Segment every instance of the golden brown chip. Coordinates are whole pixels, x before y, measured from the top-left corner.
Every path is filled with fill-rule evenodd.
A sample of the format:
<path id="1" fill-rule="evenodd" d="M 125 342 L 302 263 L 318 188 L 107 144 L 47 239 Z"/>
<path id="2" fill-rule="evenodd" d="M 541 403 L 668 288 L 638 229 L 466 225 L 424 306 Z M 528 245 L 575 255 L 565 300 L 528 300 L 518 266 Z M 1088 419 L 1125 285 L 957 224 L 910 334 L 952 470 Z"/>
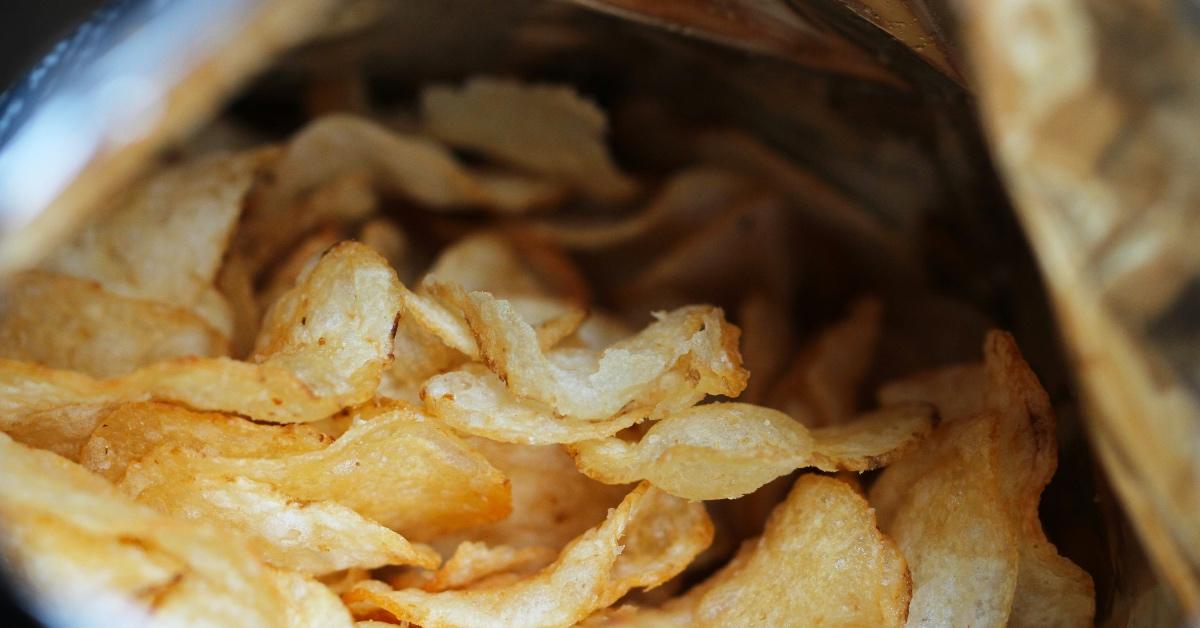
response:
<path id="1" fill-rule="evenodd" d="M 97 377 L 122 375 L 143 366 L 183 356 L 223 356 L 230 352 L 229 339 L 191 312 L 156 301 L 126 297 L 104 290 L 96 282 L 43 271 L 29 271 L 5 279 L 0 294 L 0 357 L 36 363 L 54 368 L 78 371 Z"/>
<path id="2" fill-rule="evenodd" d="M 750 624 L 768 626 L 900 626 L 905 623 L 910 595 L 910 579 L 904 560 L 894 543 L 876 529 L 874 512 L 860 495 L 842 481 L 815 475 L 804 475 L 796 483 L 786 501 L 774 511 L 761 538 L 745 544 L 735 558 L 721 570 L 680 597 L 670 600 L 661 609 L 636 609 L 628 607 L 592 618 L 586 625 L 651 626 L 726 626 Z"/>
<path id="3" fill-rule="evenodd" d="M 65 246 L 57 248 L 42 264 L 45 269 L 99 282 L 106 291 L 129 297 L 156 301 L 191 311 L 228 337 L 232 328 L 229 309 L 213 286 L 225 252 L 242 209 L 242 201 L 257 173 L 275 159 L 275 152 L 269 149 L 236 154 L 210 156 L 151 175 L 114 200 L 110 211 L 102 211 Z"/>
<path id="4" fill-rule="evenodd" d="M 327 448 L 316 451 L 264 457 L 219 457 L 175 446 L 164 446 L 129 467 L 120 487 L 128 494 L 139 498 L 145 491 L 164 490 L 185 478 L 239 476 L 273 486 L 283 494 L 302 501 L 335 501 L 412 539 L 423 540 L 458 529 L 499 520 L 510 512 L 510 492 L 508 480 L 468 445 L 415 410 L 396 405 L 379 415 L 358 421 Z"/>
<path id="5" fill-rule="evenodd" d="M 49 450 L 70 460 L 78 460 L 83 446 L 98 423 L 112 409 L 111 404 L 99 404 L 69 405 L 55 407 L 40 411 L 8 415 L 0 413 L 0 430 L 16 441 L 32 447 Z"/>
<path id="6" fill-rule="evenodd" d="M 508 584 L 476 589 L 432 593 L 416 589 L 387 591 L 375 586 L 357 586 L 346 595 L 348 602 L 364 601 L 377 605 L 399 619 L 419 624 L 427 628 L 486 625 L 568 626 L 609 605 L 631 589 L 656 587 L 683 569 L 692 558 L 711 542 L 712 527 L 702 505 L 672 497 L 645 484 L 633 490 L 602 524 L 586 532 L 564 548 L 556 561 L 534 575 Z"/>
<path id="7" fill-rule="evenodd" d="M 616 506 L 629 491 L 630 486 L 612 486 L 595 481 L 579 472 L 568 454 L 559 445 L 543 445 L 537 446 L 497 442 L 482 438 L 467 438 L 467 442 L 510 480 L 512 493 L 512 513 L 503 520 L 457 532 L 437 539 L 433 544 L 447 554 L 468 541 L 484 542 L 497 551 L 506 546 L 515 549 L 542 547 L 556 554 L 565 545 L 588 529 L 603 521 L 609 509 Z"/>
<path id="8" fill-rule="evenodd" d="M 620 200 L 636 192 L 636 184 L 613 164 L 604 142 L 607 124 L 606 115 L 592 103 L 581 97 L 568 87 L 525 85 L 516 82 L 477 77 L 461 88 L 427 87 L 420 98 L 424 126 L 431 134 L 452 145 L 476 150 L 488 156 L 530 171 L 568 182 L 594 197 L 606 200 Z"/>
<path id="9" fill-rule="evenodd" d="M 742 331 L 741 348 L 745 366 L 751 375 L 745 391 L 740 395 L 739 400 L 749 403 L 762 404 L 777 379 L 787 366 L 792 346 L 792 324 L 786 307 L 777 300 L 757 290 L 742 300 L 737 313 L 739 325 Z"/>
<path id="10" fill-rule="evenodd" d="M 711 403 L 681 411 L 654 424 L 636 443 L 614 438 L 576 443 L 569 447 L 581 472 L 605 483 L 625 483 L 646 480 L 669 493 L 691 499 L 730 499 L 749 493 L 773 479 L 799 468 L 814 467 L 827 471 L 863 471 L 883 466 L 909 452 L 932 430 L 931 409 L 922 404 L 884 408 L 843 425 L 810 430 L 788 416 L 768 408 L 739 403 Z"/>
<path id="11" fill-rule="evenodd" d="M 245 545 L 208 526 L 174 520 L 126 498 L 110 484 L 73 463 L 48 452 L 27 448 L 0 434 L 0 540 L 14 575 L 36 593 L 36 609 L 55 625 L 71 625 L 81 617 L 122 625 L 139 624 L 152 613 L 155 621 L 164 625 L 234 625 L 285 626 L 292 601 L 281 595 L 268 568 L 259 563 Z"/>
<path id="12" fill-rule="evenodd" d="M 404 537 L 340 504 L 330 501 L 303 501 L 291 498 L 268 484 L 236 476 L 180 477 L 141 492 L 137 500 L 176 518 L 208 521 L 244 538 L 263 561 L 280 568 L 315 575 L 319 575 L 350 568 L 373 568 L 389 565 L 411 565 L 436 569 L 441 557 L 430 547 L 409 543 Z"/>
<path id="13" fill-rule="evenodd" d="M 1045 392 L 1021 356 L 1010 334 L 990 331 L 985 341 L 983 373 L 975 366 L 953 367 L 892 388 L 910 399 L 927 393 L 946 419 L 926 445 L 884 472 L 871 491 L 872 503 L 878 508 L 883 528 L 896 538 L 914 571 L 913 617 L 936 623 L 970 621 L 976 625 L 1090 625 L 1095 609 L 1093 584 L 1088 574 L 1060 555 L 1043 533 L 1037 509 L 1041 493 L 1053 474 L 1057 461 L 1054 415 Z M 969 391 L 952 388 L 971 385 Z"/>
<path id="14" fill-rule="evenodd" d="M 165 443 L 197 449 L 208 455 L 244 457 L 269 456 L 318 450 L 328 445 L 331 439 L 305 425 L 262 425 L 228 414 L 192 411 L 175 405 L 155 402 L 110 405 L 104 409 L 79 453 L 79 461 L 81 465 L 115 483 L 122 479 L 128 466 Z"/>
<path id="15" fill-rule="evenodd" d="M 178 402 L 194 408 L 236 413 L 267 422 L 304 422 L 322 419 L 345 407 L 370 399 L 390 358 L 394 320 L 399 307 L 399 282 L 385 260 L 363 245 L 350 242 L 334 247 L 266 315 L 251 363 L 218 358 L 191 358 L 153 364 L 116 379 L 100 380 L 72 372 L 52 370 L 30 364 L 0 360 L 0 407 L 9 422 L 22 422 L 28 415 L 62 406 L 136 401 L 156 399 Z"/>
<path id="16" fill-rule="evenodd" d="M 875 298 L 862 298 L 852 304 L 846 318 L 825 329 L 799 353 L 786 372 L 776 383 L 770 395 L 768 404 L 787 413 L 806 425 L 815 427 L 838 424 L 852 418 L 857 410 L 860 387 L 871 366 L 880 334 L 882 315 L 882 304 Z"/>
<path id="17" fill-rule="evenodd" d="M 876 396 L 881 404 L 916 402 L 930 403 L 935 406 L 942 421 L 951 421 L 972 416 L 983 412 L 986 407 L 986 373 L 983 363 L 971 363 L 945 367 L 923 372 L 890 382 L 881 387 Z"/>

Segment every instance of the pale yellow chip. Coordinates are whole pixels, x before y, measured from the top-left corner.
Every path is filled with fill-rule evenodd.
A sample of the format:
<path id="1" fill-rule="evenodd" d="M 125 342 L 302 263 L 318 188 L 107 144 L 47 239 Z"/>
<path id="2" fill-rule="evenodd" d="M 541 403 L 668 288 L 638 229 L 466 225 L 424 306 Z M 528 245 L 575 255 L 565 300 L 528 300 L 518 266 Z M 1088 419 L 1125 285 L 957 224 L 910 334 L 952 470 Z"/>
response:
<path id="1" fill-rule="evenodd" d="M 586 532 L 564 548 L 556 561 L 532 576 L 506 584 L 484 588 L 432 593 L 417 589 L 389 591 L 358 585 L 345 596 L 349 602 L 362 601 L 372 603 L 396 617 L 428 628 L 489 625 L 568 626 L 609 605 L 631 589 L 657 586 L 683 569 L 711 541 L 712 527 L 702 505 L 672 497 L 645 484 L 633 490 L 602 524 Z"/>
<path id="2" fill-rule="evenodd" d="M 570 541 L 604 520 L 609 509 L 616 506 L 630 490 L 630 486 L 612 486 L 595 481 L 579 472 L 568 454 L 558 445 L 535 446 L 497 442 L 483 438 L 468 438 L 467 442 L 510 480 L 512 493 L 512 513 L 505 519 L 482 526 L 470 528 L 436 539 L 432 544 L 447 554 L 469 541 L 483 542 L 499 551 L 503 546 L 518 549 L 536 547 L 548 549 L 555 554 Z"/>
<path id="3" fill-rule="evenodd" d="M 129 467 L 120 487 L 133 497 L 189 478 L 237 475 L 271 485 L 290 498 L 307 501 L 333 501 L 397 531 L 409 539 L 424 540 L 454 530 L 499 520 L 510 512 L 510 490 L 508 480 L 468 445 L 417 411 L 395 405 L 379 415 L 356 422 L 332 444 L 321 450 L 268 457 L 219 457 L 176 446 L 164 446 Z"/>
<path id="4" fill-rule="evenodd" d="M 854 301 L 844 319 L 825 329 L 798 354 L 786 371 L 775 384 L 768 398 L 768 404 L 789 414 L 806 425 L 814 427 L 837 424 L 852 418 L 857 411 L 860 388 L 873 362 L 880 334 L 882 318 L 882 306 L 878 300 L 868 297 Z M 907 401 L 888 397 L 884 405 L 894 401 Z"/>
<path id="5" fill-rule="evenodd" d="M 216 288 L 230 306 L 233 326 L 230 342 L 231 348 L 228 355 L 242 360 L 250 354 L 259 331 L 261 322 L 261 312 L 255 297 L 254 276 L 245 258 L 239 252 L 230 252 L 216 279 Z"/>
<path id="6" fill-rule="evenodd" d="M 237 476 L 201 475 L 194 477 L 175 477 L 172 482 L 159 484 L 142 491 L 137 499 L 161 512 L 182 519 L 196 519 L 210 522 L 245 539 L 262 561 L 280 568 L 313 575 L 320 575 L 351 568 L 374 568 L 389 565 L 412 565 L 427 568 L 437 568 L 441 557 L 430 547 L 410 543 L 401 535 L 336 502 L 298 500 L 284 494 L 269 484 Z"/>
<path id="7" fill-rule="evenodd" d="M 341 234 L 341 230 L 332 225 L 326 225 L 307 234 L 300 240 L 266 273 L 262 286 L 256 293 L 256 303 L 260 312 L 265 312 L 284 294 L 292 289 L 301 275 L 317 263 L 323 253 L 344 239 Z"/>
<path id="8" fill-rule="evenodd" d="M 348 610 L 336 594 L 319 582 L 307 576 L 285 570 L 268 568 L 275 589 L 283 600 L 285 612 L 282 624 L 291 628 L 350 628 L 354 622 Z"/>
<path id="9" fill-rule="evenodd" d="M 883 466 L 911 451 L 932 428 L 932 409 L 922 404 L 888 407 L 839 426 L 810 430 L 786 415 L 772 409 L 740 403 L 711 403 L 684 410 L 655 423 L 636 443 L 616 437 L 573 444 L 569 447 L 581 472 L 605 483 L 626 483 L 645 480 L 670 493 L 691 499 L 731 499 L 751 492 L 775 478 L 799 468 L 812 467 L 827 471 L 863 471 Z"/>
<path id="10" fill-rule="evenodd" d="M 212 155 L 149 176 L 116 198 L 108 210 L 99 212 L 67 245 L 58 248 L 41 264 L 45 269 L 99 282 L 104 289 L 119 295 L 156 301 L 191 311 L 227 336 L 231 330 L 231 315 L 213 286 L 242 208 L 242 202 L 257 174 L 275 160 L 275 152 L 269 149 L 230 155 Z"/>
<path id="11" fill-rule="evenodd" d="M 911 455 L 886 470 L 871 490 L 872 503 L 878 508 L 884 529 L 894 535 L 912 566 L 914 582 L 913 617 L 928 624 L 971 622 L 975 625 L 1090 625 L 1095 611 L 1094 588 L 1090 576 L 1058 553 L 1043 532 L 1037 509 L 1042 491 L 1052 476 L 1057 462 L 1054 415 L 1047 396 L 1008 333 L 990 331 L 984 344 L 984 365 L 952 367 L 889 387 L 891 397 L 919 398 L 924 395 L 938 407 L 945 420 L 930 440 Z"/>
<path id="12" fill-rule="evenodd" d="M 231 352 L 229 339 L 190 311 L 155 301 L 123 296 L 104 290 L 96 282 L 44 271 L 29 271 L 5 279 L 0 290 L 0 357 L 41 364 L 53 368 L 77 371 L 98 377 L 123 375 L 145 365 L 186 356 L 223 356 Z"/>
<path id="13" fill-rule="evenodd" d="M 641 421 L 647 413 L 636 409 L 602 420 L 585 420 L 557 416 L 553 408 L 544 403 L 515 397 L 498 377 L 481 364 L 468 364 L 453 371 L 431 377 L 424 384 L 420 392 L 426 411 L 457 431 L 503 442 L 536 445 L 577 442 L 610 436 Z"/>
<path id="14" fill-rule="evenodd" d="M 532 172 L 568 182 L 594 197 L 605 200 L 621 200 L 636 192 L 636 183 L 614 165 L 604 142 L 607 125 L 606 114 L 568 87 L 521 84 L 517 82 L 477 77 L 459 89 L 438 86 L 426 88 L 421 94 L 421 109 L 424 126 L 429 133 L 452 145 L 468 148 Z"/>
<path id="15" fill-rule="evenodd" d="M 484 543 L 467 541 L 458 545 L 449 559 L 437 571 L 411 585 L 429 592 L 456 590 L 486 586 L 489 581 L 495 582 L 498 576 L 524 576 L 534 573 L 554 561 L 559 550 L 541 546 L 513 547 L 504 545 L 490 546 Z M 393 588 L 409 588 L 400 586 L 400 582 L 392 581 Z"/>
<path id="16" fill-rule="evenodd" d="M 485 364 L 499 376 L 515 396 L 548 404 L 561 416 L 590 420 L 601 420 L 642 408 L 651 417 L 696 403 L 706 395 L 736 396 L 745 387 L 748 375 L 742 367 L 737 345 L 739 330 L 725 321 L 721 309 L 703 306 L 693 306 L 657 315 L 657 320 L 642 331 L 599 352 L 577 349 L 565 349 L 547 354 L 540 346 L 536 331 L 524 321 L 511 304 L 483 292 L 473 292 L 455 300 L 479 346 L 479 352 Z M 687 377 L 681 382 L 666 376 L 681 363 L 687 364 Z"/>
<path id="17" fill-rule="evenodd" d="M 53 453 L 27 448 L 0 434 L 0 544 L 18 582 L 29 586 L 35 597 L 35 609 L 54 625 L 73 625 L 81 617 L 116 625 L 136 625 L 152 617 L 160 625 L 224 625 L 287 626 L 294 599 L 281 593 L 270 570 L 256 560 L 247 546 L 212 527 L 173 519 L 129 500 L 104 480 Z"/>
<path id="18" fill-rule="evenodd" d="M 194 408 L 237 413 L 262 421 L 287 423 L 319 420 L 345 407 L 370 400 L 391 357 L 393 325 L 400 306 L 399 285 L 394 272 L 379 255 L 358 243 L 344 243 L 330 250 L 266 315 L 251 363 L 218 358 L 174 360 L 145 367 L 119 378 L 99 380 L 80 374 L 0 359 L 0 407 L 9 422 L 19 422 L 28 415 L 66 405 L 110 403 L 156 399 L 174 401 Z"/>
<path id="19" fill-rule="evenodd" d="M 272 425 L 258 424 L 233 415 L 194 411 L 175 405 L 156 402 L 141 402 L 108 406 L 98 417 L 94 428 L 81 448 L 78 459 L 81 465 L 115 483 L 122 479 L 129 465 L 164 444 L 183 446 L 199 450 L 209 455 L 244 457 L 271 456 L 320 450 L 333 440 L 306 425 Z"/>
<path id="20" fill-rule="evenodd" d="M 772 515 L 761 538 L 746 543 L 734 559 L 714 575 L 659 609 L 626 608 L 595 616 L 585 625 L 644 626 L 732 626 L 749 624 L 767 626 L 901 626 L 905 624 L 910 594 L 910 579 L 904 560 L 894 543 L 876 529 L 875 516 L 865 499 L 840 480 L 807 474 L 798 480 L 787 498 Z"/>

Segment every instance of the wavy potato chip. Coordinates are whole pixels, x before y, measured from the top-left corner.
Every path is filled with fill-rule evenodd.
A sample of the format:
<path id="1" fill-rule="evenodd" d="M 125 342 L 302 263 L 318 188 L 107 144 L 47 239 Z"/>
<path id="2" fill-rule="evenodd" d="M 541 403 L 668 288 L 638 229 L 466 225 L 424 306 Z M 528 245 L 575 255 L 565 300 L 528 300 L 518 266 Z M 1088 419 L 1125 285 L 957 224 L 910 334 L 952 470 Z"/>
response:
<path id="1" fill-rule="evenodd" d="M 401 620 L 416 623 L 426 628 L 487 625 L 570 626 L 596 610 L 604 608 L 633 588 L 649 588 L 659 585 L 683 569 L 692 558 L 711 542 L 712 527 L 702 505 L 672 497 L 645 484 L 633 490 L 602 524 L 586 532 L 564 548 L 556 561 L 534 575 L 508 584 L 486 588 L 432 593 L 416 589 L 385 591 L 378 587 L 355 586 L 344 598 L 349 602 L 363 601 L 376 605 Z"/>
<path id="2" fill-rule="evenodd" d="M 178 402 L 194 408 L 242 414 L 257 420 L 288 423 L 319 420 L 345 407 L 370 399 L 390 358 L 394 320 L 400 305 L 397 278 L 384 259 L 362 245 L 350 242 L 333 247 L 266 315 L 251 363 L 219 358 L 192 358 L 154 364 L 118 378 L 103 380 L 65 371 L 60 371 L 0 359 L 0 409 L 16 422 L 23 416 L 61 406 L 136 401 L 155 399 Z"/>
<path id="3" fill-rule="evenodd" d="M 452 145 L 471 149 L 529 171 L 568 182 L 597 199 L 620 200 L 636 192 L 636 184 L 614 164 L 604 143 L 608 120 L 602 111 L 567 87 L 521 85 L 517 82 L 477 77 L 458 89 L 440 86 L 426 88 L 421 95 L 421 113 L 425 129 L 434 136 Z"/>
<path id="4" fill-rule="evenodd" d="M 184 356 L 223 356 L 230 352 L 229 339 L 191 312 L 156 301 L 126 297 L 106 291 L 93 281 L 42 271 L 28 271 L 2 280 L 0 294 L 0 357 L 40 364 L 53 368 L 78 371 L 97 377 L 118 376 L 147 365 Z"/>
<path id="5" fill-rule="evenodd" d="M 128 466 L 164 444 L 193 448 L 207 455 L 243 457 L 266 457 L 319 450 L 327 446 L 332 439 L 306 425 L 264 425 L 226 414 L 194 411 L 175 405 L 156 402 L 111 405 L 105 408 L 79 453 L 78 460 L 81 465 L 115 483 L 122 479 Z"/>
<path id="6" fill-rule="evenodd" d="M 876 298 L 859 298 L 853 303 L 844 319 L 825 329 L 803 349 L 776 383 L 768 398 L 768 405 L 779 408 L 809 427 L 833 425 L 852 419 L 857 409 L 860 388 L 871 367 L 880 335 L 882 319 L 882 305 Z"/>
<path id="7" fill-rule="evenodd" d="M 176 518 L 208 521 L 240 535 L 263 561 L 280 568 L 313 575 L 320 575 L 351 568 L 373 568 L 389 565 L 411 565 L 436 569 L 441 557 L 430 547 L 411 544 L 402 536 L 333 501 L 302 501 L 287 496 L 268 484 L 237 476 L 203 476 L 180 478 L 145 489 L 137 497 L 138 501 Z"/>
<path id="8" fill-rule="evenodd" d="M 151 618 L 162 625 L 259 626 L 284 626 L 294 600 L 278 591 L 272 573 L 254 558 L 248 547 L 208 526 L 175 520 L 129 500 L 104 480 L 53 453 L 27 448 L 0 434 L 0 516 L 4 534 L 0 539 L 14 574 L 36 594 L 35 607 L 47 620 L 68 626 L 82 616 L 119 625 L 139 624 Z"/>
<path id="9" fill-rule="evenodd" d="M 505 545 L 491 547 L 484 543 L 467 541 L 458 545 L 449 559 L 435 572 L 407 586 L 401 586 L 401 582 L 392 581 L 392 588 L 418 588 L 431 592 L 483 587 L 495 582 L 498 577 L 522 577 L 534 573 L 554 561 L 559 551 L 548 547 L 530 546 L 517 548 Z"/>
<path id="10" fill-rule="evenodd" d="M 374 417 L 357 422 L 329 446 L 316 451 L 267 457 L 218 457 L 175 446 L 164 446 L 129 467 L 120 486 L 128 494 L 138 499 L 146 491 L 168 486 L 189 478 L 239 476 L 271 485 L 290 498 L 312 502 L 333 501 L 395 530 L 412 540 L 424 540 L 450 531 L 501 519 L 510 512 L 510 489 L 508 479 L 462 441 L 415 410 L 395 406 Z"/>
<path id="11" fill-rule="evenodd" d="M 578 471 L 571 458 L 562 447 L 555 445 L 537 446 L 497 442 L 483 438 L 467 438 L 467 443 L 510 479 L 512 495 L 512 511 L 505 519 L 438 538 L 433 544 L 445 553 L 461 551 L 467 541 L 483 542 L 500 552 L 503 546 L 516 550 L 531 547 L 541 547 L 556 554 L 562 547 L 588 529 L 603 521 L 609 509 L 620 503 L 631 487 L 606 485 L 589 478 Z"/>
<path id="12" fill-rule="evenodd" d="M 561 416 L 590 420 L 601 420 L 644 407 L 647 417 L 694 404 L 706 395 L 736 396 L 745 387 L 748 376 L 742 365 L 737 345 L 739 330 L 725 321 L 721 309 L 698 305 L 656 315 L 657 320 L 639 333 L 598 353 L 569 348 L 548 354 L 539 345 L 536 332 L 509 303 L 482 292 L 474 292 L 456 300 L 479 344 L 480 356 L 516 396 L 549 404 Z M 686 384 L 664 388 L 664 376 L 681 362 L 687 365 Z"/>
<path id="13" fill-rule="evenodd" d="M 658 609 L 626 608 L 591 618 L 585 625 L 648 626 L 725 626 L 753 624 L 767 626 L 902 626 L 906 619 L 911 585 L 904 559 L 893 542 L 876 529 L 874 513 L 864 498 L 840 480 L 809 474 L 798 479 L 787 498 L 772 515 L 761 538 L 745 543 L 736 557 L 713 576 Z"/>
<path id="14" fill-rule="evenodd" d="M 1043 532 L 1037 509 L 1041 493 L 1053 474 L 1057 461 L 1054 415 L 1046 393 L 1021 356 L 1010 334 L 990 331 L 984 343 L 984 366 L 951 367 L 936 375 L 925 375 L 887 394 L 914 398 L 927 391 L 931 402 L 942 402 L 945 421 L 916 453 L 886 470 L 871 489 L 871 501 L 879 510 L 882 527 L 896 538 L 912 567 L 914 581 L 913 622 L 925 625 L 971 621 L 975 625 L 1091 625 L 1095 610 L 1094 588 L 1089 574 L 1058 554 Z M 971 395 L 984 400 L 983 404 L 966 400 Z M 972 385 L 969 393 L 952 387 Z"/>
<path id="15" fill-rule="evenodd" d="M 596 421 L 557 416 L 553 408 L 541 402 L 516 398 L 496 375 L 480 364 L 468 364 L 456 370 L 429 378 L 419 392 L 426 411 L 457 431 L 502 442 L 532 445 L 550 445 L 560 443 L 572 443 L 610 436 L 642 420 L 646 414 L 640 411 L 624 412 L 608 419 Z"/>
<path id="16" fill-rule="evenodd" d="M 96 281 L 107 291 L 124 296 L 156 301 L 191 311 L 225 335 L 230 336 L 232 320 L 227 306 L 213 287 L 223 257 L 242 210 L 242 201 L 258 173 L 275 161 L 276 153 L 272 148 L 229 155 L 217 154 L 159 172 L 145 179 L 114 200 L 110 210 L 100 212 L 66 245 L 58 248 L 41 264 L 44 269 Z"/>
<path id="17" fill-rule="evenodd" d="M 771 480 L 799 468 L 812 467 L 827 471 L 863 471 L 883 466 L 912 450 L 932 429 L 931 408 L 921 404 L 885 408 L 840 426 L 810 430 L 786 415 L 768 408 L 739 403 L 712 403 L 685 409 L 654 424 L 636 443 L 614 438 L 576 443 L 569 447 L 579 469 L 586 475 L 606 483 L 625 483 L 646 480 L 669 493 L 691 499 L 731 499 L 751 492 Z"/>

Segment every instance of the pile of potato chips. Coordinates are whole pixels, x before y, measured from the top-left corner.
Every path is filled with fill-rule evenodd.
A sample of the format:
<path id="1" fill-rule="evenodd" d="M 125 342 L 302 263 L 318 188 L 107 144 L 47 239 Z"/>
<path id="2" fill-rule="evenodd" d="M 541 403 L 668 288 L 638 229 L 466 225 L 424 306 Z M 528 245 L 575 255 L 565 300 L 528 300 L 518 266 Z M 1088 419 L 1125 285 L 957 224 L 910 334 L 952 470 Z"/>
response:
<path id="1" fill-rule="evenodd" d="M 982 339 L 982 359 L 889 380 L 863 408 L 869 374 L 887 337 L 884 302 L 868 296 L 851 303 L 843 318 L 799 341 L 804 309 L 785 234 L 797 227 L 782 174 L 702 158 L 675 174 L 634 176 L 620 169 L 607 146 L 605 113 L 568 88 L 480 78 L 459 86 L 431 86 L 420 95 L 419 125 L 404 131 L 349 114 L 318 118 L 279 146 L 205 156 L 163 167 L 128 190 L 39 266 L 7 279 L 0 304 L 0 540 L 9 574 L 47 621 L 74 625 L 499 626 L 639 625 L 1089 626 L 1095 607 L 1092 579 L 1048 542 L 1038 515 L 1039 500 L 1056 467 L 1055 419 L 1049 400 L 1008 333 L 993 330 Z M 856 216 L 842 217 L 843 235 L 888 239 Z"/>

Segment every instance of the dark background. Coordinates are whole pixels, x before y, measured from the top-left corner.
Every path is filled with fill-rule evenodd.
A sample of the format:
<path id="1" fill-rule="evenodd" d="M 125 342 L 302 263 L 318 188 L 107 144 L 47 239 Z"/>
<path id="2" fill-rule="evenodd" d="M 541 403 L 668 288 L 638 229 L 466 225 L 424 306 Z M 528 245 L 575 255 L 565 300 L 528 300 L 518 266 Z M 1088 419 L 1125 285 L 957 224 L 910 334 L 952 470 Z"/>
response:
<path id="1" fill-rule="evenodd" d="M 64 36 L 89 13 L 103 4 L 102 0 L 0 0 L 0 92 L 4 91 L 28 68 L 52 48 L 53 44 Z"/>

